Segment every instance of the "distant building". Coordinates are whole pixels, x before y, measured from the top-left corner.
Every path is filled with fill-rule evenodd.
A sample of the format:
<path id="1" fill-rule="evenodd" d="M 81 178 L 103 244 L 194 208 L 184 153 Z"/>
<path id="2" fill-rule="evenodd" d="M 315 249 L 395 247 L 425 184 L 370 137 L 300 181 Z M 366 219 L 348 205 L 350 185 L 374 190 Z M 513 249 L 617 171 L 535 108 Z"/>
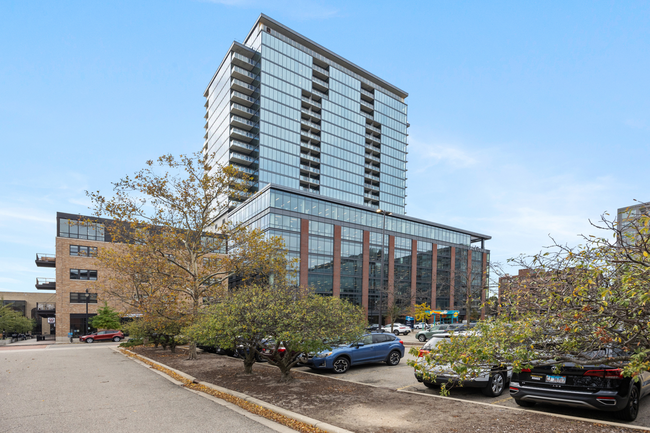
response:
<path id="1" fill-rule="evenodd" d="M 55 315 L 56 295 L 48 293 L 22 292 L 0 292 L 0 303 L 3 305 L 10 305 L 11 308 L 19 312 L 24 316 L 35 320 L 35 326 L 34 333 L 49 335 L 54 333 L 56 323 L 49 323 L 54 321 Z"/>
<path id="2" fill-rule="evenodd" d="M 639 234 L 639 230 L 643 227 L 639 223 L 640 217 L 650 217 L 650 203 L 643 203 L 618 209 L 617 212 L 617 220 L 618 228 L 622 231 L 623 235 L 631 239 L 637 238 Z"/>

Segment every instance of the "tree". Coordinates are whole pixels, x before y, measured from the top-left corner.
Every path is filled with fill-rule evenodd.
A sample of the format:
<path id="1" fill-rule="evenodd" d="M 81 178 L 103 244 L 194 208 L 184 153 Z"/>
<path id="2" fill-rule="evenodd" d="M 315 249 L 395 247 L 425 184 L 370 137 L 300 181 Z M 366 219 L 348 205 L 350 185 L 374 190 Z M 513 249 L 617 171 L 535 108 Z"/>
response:
<path id="1" fill-rule="evenodd" d="M 545 251 L 532 256 L 522 256 L 511 261 L 527 270 L 514 277 L 501 278 L 499 316 L 479 324 L 475 329 L 480 337 L 453 339 L 438 346 L 436 362 L 456 364 L 461 378 L 476 374 L 477 370 L 466 366 L 485 367 L 512 365 L 515 371 L 540 364 L 553 364 L 558 366 L 570 362 L 579 365 L 605 364 L 622 368 L 624 375 L 634 377 L 650 366 L 650 217 L 641 217 L 623 228 L 604 216 L 594 226 L 610 236 L 605 237 L 583 236 L 584 244 L 572 247 L 555 243 Z"/>
<path id="2" fill-rule="evenodd" d="M 243 272 L 242 278 L 262 278 L 284 269 L 286 264 L 281 241 L 273 238 L 268 239 L 258 230 L 250 231 L 241 226 L 219 222 L 229 208 L 227 197 L 245 193 L 248 177 L 232 167 L 210 166 L 210 157 L 197 153 L 193 155 L 181 155 L 178 159 L 168 154 L 146 164 L 147 168 L 140 170 L 133 178 L 127 177 L 114 184 L 114 197 L 108 198 L 98 192 L 88 193 L 95 206 L 95 215 L 111 218 L 114 222 L 105 228 L 117 246 L 102 249 L 97 258 L 110 272 L 105 285 L 109 293 L 133 308 L 144 310 L 145 317 L 155 320 L 163 319 L 180 322 L 184 327 L 196 320 L 203 300 L 221 297 L 227 288 L 228 280 L 236 272 Z M 189 341 L 189 359 L 196 359 L 196 342 Z"/>
<path id="3" fill-rule="evenodd" d="M 12 308 L 11 304 L 4 304 L 4 299 L 0 297 L 0 330 L 4 332 L 8 332 L 25 333 L 29 332 L 33 329 L 35 324 L 33 320 L 26 317 Z"/>
<path id="4" fill-rule="evenodd" d="M 271 353 L 264 356 L 270 364 L 278 367 L 282 372 L 281 381 L 291 380 L 290 370 L 298 363 L 301 354 L 322 351 L 340 342 L 349 342 L 358 339 L 365 331 L 365 314 L 362 309 L 338 298 L 325 297 L 314 294 L 311 290 L 275 282 L 273 285 L 252 285 L 239 287 L 217 304 L 202 311 L 202 319 L 183 331 L 196 340 L 210 344 L 216 343 L 223 348 L 242 348 L 245 354 L 244 373 L 250 374 L 255 360 L 260 357 L 259 348 L 265 345 L 271 349 Z"/>
<path id="5" fill-rule="evenodd" d="M 119 315 L 113 308 L 109 307 L 106 301 L 104 301 L 104 306 L 99 308 L 97 315 L 93 317 L 90 321 L 91 326 L 97 329 L 119 329 L 121 325 L 121 321 Z"/>
<path id="6" fill-rule="evenodd" d="M 423 304 L 416 304 L 415 306 L 415 310 L 414 317 L 416 322 L 424 322 L 428 321 L 431 315 L 431 307 L 425 303 L 421 303 Z"/>

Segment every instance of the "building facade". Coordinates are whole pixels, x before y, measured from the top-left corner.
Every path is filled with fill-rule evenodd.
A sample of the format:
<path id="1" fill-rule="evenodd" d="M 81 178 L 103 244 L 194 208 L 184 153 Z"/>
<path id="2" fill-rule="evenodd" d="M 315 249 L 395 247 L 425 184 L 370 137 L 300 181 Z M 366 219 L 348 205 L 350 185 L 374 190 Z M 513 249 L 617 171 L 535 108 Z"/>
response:
<path id="1" fill-rule="evenodd" d="M 202 150 L 223 166 L 231 164 L 254 178 L 249 184 L 252 193 L 271 183 L 395 213 L 405 214 L 407 137 L 407 93 L 266 16 L 262 14 L 243 43 L 234 42 L 210 82 L 204 94 L 206 101 L 205 145 Z M 234 205 L 240 204 L 246 197 L 232 197 Z"/>
<path id="2" fill-rule="evenodd" d="M 56 299 L 55 294 L 51 293 L 17 292 L 0 292 L 0 305 L 10 305 L 12 309 L 16 310 L 26 317 L 34 320 L 35 326 L 33 333 L 47 335 L 54 334 L 55 330 L 55 324 L 53 319 L 55 318 Z"/>
<path id="3" fill-rule="evenodd" d="M 204 92 L 206 113 L 204 153 L 223 166 L 230 164 L 250 175 L 249 192 L 244 196 L 231 196 L 232 211 L 224 217 L 283 238 L 292 258 L 298 259 L 297 279 L 300 284 L 313 286 L 321 295 L 340 297 L 364 307 L 371 323 L 385 316 L 387 307 L 401 302 L 406 307 L 424 303 L 438 310 L 458 310 L 464 319 L 467 297 L 472 299 L 472 317 L 478 314 L 487 286 L 489 252 L 484 246 L 488 236 L 406 216 L 407 146 L 407 93 L 300 34 L 262 14 L 242 44 L 234 41 Z"/>

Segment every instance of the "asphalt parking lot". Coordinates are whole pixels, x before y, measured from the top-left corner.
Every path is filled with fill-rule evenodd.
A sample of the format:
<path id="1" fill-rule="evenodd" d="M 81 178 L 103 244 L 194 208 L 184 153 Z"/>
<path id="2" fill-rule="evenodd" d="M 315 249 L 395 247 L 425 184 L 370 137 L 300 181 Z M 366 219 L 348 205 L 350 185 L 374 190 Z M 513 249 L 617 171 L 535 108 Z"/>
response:
<path id="1" fill-rule="evenodd" d="M 351 367 L 349 371 L 340 375 L 327 371 L 314 371 L 306 367 L 300 367 L 299 370 L 330 376 L 339 379 L 398 390 L 416 392 L 427 394 L 439 395 L 439 390 L 427 388 L 416 380 L 413 368 L 408 366 L 406 360 L 415 358 L 407 353 L 410 347 L 419 347 L 422 343 L 417 342 L 413 332 L 407 336 L 399 336 L 401 340 L 405 342 L 407 355 L 401 361 L 399 365 L 392 367 L 382 363 Z M 508 407 L 518 407 L 506 389 L 501 396 L 493 398 L 484 396 L 479 388 L 466 388 L 458 387 L 451 389 L 449 397 L 469 401 L 480 402 Z M 526 408 L 526 410 L 574 416 L 591 420 L 597 420 L 613 422 L 620 422 L 613 415 L 603 412 L 538 404 L 533 408 Z M 646 396 L 641 400 L 639 414 L 636 420 L 628 424 L 650 428 L 650 396 Z M 435 400 L 432 400 L 432 405 L 435 405 Z"/>

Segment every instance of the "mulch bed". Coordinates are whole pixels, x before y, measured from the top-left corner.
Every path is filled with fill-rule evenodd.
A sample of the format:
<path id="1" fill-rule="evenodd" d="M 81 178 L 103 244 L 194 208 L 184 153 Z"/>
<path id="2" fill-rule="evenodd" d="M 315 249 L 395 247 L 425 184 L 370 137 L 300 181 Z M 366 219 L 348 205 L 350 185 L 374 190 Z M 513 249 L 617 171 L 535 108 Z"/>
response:
<path id="1" fill-rule="evenodd" d="M 639 430 L 591 422 L 570 420 L 536 413 L 512 410 L 497 406 L 493 407 L 403 392 L 333 379 L 322 375 L 313 375 L 295 371 L 291 382 L 279 383 L 280 373 L 278 369 L 263 363 L 254 365 L 252 375 L 244 375 L 242 360 L 206 353 L 199 354 L 199 360 L 189 361 L 184 350 L 177 350 L 176 354 L 154 347 L 137 347 L 132 349 L 136 353 L 186 373 L 202 381 L 240 392 L 278 406 L 342 428 L 361 433 L 478 432 L 532 432 L 537 433 L 560 432 L 583 433 L 631 433 Z"/>

